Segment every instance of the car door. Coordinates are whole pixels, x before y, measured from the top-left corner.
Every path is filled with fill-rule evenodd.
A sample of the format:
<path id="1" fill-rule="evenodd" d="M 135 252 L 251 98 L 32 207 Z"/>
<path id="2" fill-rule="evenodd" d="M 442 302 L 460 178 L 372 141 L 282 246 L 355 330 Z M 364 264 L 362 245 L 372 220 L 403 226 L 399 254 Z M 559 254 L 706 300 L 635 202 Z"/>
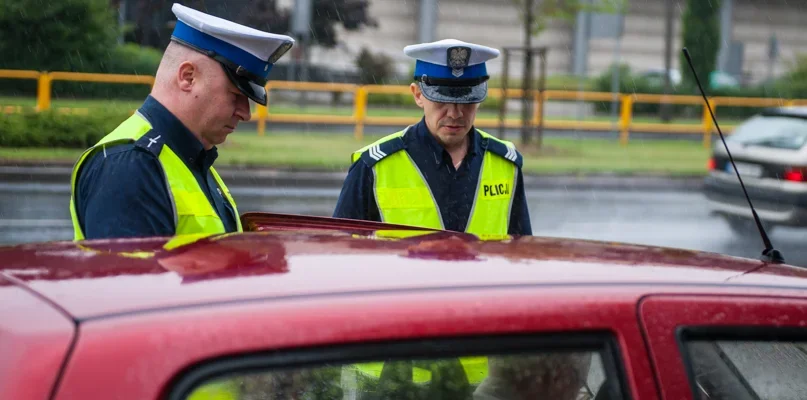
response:
<path id="1" fill-rule="evenodd" d="M 638 304 L 641 323 L 649 344 L 652 362 L 664 399 L 803 399 L 807 390 L 807 299 L 760 296 L 716 295 L 658 295 L 646 297 Z"/>

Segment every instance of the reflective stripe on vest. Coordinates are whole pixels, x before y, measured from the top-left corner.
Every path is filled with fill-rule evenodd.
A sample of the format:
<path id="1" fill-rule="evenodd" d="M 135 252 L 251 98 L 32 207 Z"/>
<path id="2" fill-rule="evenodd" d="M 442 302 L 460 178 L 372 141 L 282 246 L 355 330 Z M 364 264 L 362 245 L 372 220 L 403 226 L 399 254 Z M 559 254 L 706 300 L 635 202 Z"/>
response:
<path id="1" fill-rule="evenodd" d="M 477 385 L 481 383 L 488 375 L 488 368 L 487 357 L 481 356 L 477 357 L 460 357 L 459 360 L 462 367 L 470 384 Z M 352 365 L 359 373 L 367 377 L 375 379 L 379 379 L 384 366 L 384 362 L 371 362 L 369 363 L 358 363 Z M 418 384 L 426 384 L 430 382 L 432 375 L 430 370 L 412 366 L 412 382 Z"/>
<path id="2" fill-rule="evenodd" d="M 437 229 L 444 229 L 444 223 L 439 208 L 425 179 L 417 166 L 405 150 L 400 150 L 380 160 L 373 166 L 375 199 L 383 222 Z M 501 238 L 507 236 L 511 209 L 517 180 L 517 168 L 514 163 L 490 151 L 485 151 L 472 208 L 465 231 L 483 238 Z M 359 159 L 362 153 L 371 147 L 401 136 L 407 131 L 403 129 L 353 153 L 352 158 L 354 162 Z M 476 130 L 482 137 L 501 142 L 513 149 L 513 143 L 500 140 L 480 130 Z"/>
<path id="3" fill-rule="evenodd" d="M 172 205 L 174 221 L 176 229 L 175 235 L 205 233 L 210 234 L 225 233 L 224 225 L 191 171 L 185 164 L 167 145 L 163 146 L 158 159 L 164 175 Z M 97 152 L 105 151 L 106 147 L 122 144 L 133 143 L 139 139 L 151 129 L 149 122 L 139 113 L 135 113 L 95 145 L 83 153 L 73 168 L 71 179 L 71 192 L 70 207 L 71 217 L 74 229 L 74 240 L 83 240 L 85 236 L 79 223 L 75 206 L 75 197 L 77 186 L 77 174 L 86 159 Z M 214 168 L 210 167 L 211 173 L 233 210 L 238 232 L 243 231 L 236 205 L 228 189 Z"/>
<path id="4" fill-rule="evenodd" d="M 405 129 L 395 133 L 386 136 L 358 150 L 352 153 L 351 158 L 351 164 L 357 161 L 360 157 L 363 152 L 369 149 L 374 146 L 379 145 L 395 138 L 403 136 L 408 130 L 411 126 Z"/>

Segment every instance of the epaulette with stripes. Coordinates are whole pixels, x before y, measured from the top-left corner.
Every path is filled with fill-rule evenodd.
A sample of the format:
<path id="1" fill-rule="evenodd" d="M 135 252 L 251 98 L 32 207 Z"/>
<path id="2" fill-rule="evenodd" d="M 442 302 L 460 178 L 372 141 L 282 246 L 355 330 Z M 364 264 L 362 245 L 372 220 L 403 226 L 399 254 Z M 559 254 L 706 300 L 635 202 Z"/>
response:
<path id="1" fill-rule="evenodd" d="M 516 164 L 518 168 L 521 168 L 523 164 L 523 157 L 516 149 L 514 145 L 509 145 L 497 140 L 493 139 L 487 139 L 488 143 L 486 149 Z"/>
<path id="2" fill-rule="evenodd" d="M 396 137 L 386 141 L 372 146 L 362 153 L 360 158 L 368 167 L 372 167 L 377 163 L 386 157 L 396 152 L 404 149 L 405 145 L 403 139 L 400 137 Z"/>

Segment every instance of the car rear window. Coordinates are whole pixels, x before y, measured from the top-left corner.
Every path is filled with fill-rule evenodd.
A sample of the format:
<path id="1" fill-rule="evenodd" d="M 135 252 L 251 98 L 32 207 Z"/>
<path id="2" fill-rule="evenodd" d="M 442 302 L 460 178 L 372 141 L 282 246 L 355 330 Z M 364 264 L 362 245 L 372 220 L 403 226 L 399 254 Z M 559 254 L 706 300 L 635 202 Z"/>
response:
<path id="1" fill-rule="evenodd" d="M 525 350 L 515 352 L 478 354 L 468 350 L 455 356 L 409 357 L 398 355 L 391 358 L 381 356 L 354 362 L 339 361 L 321 362 L 308 362 L 303 365 L 283 365 L 284 360 L 321 356 L 310 352 L 303 356 L 264 356 L 264 359 L 245 356 L 241 364 L 237 358 L 213 366 L 217 376 L 209 375 L 201 379 L 193 378 L 178 387 L 171 399 L 199 400 L 208 399 L 426 399 L 569 399 L 623 399 L 613 353 L 606 349 L 602 350 L 564 345 L 552 348 Z M 431 343 L 429 352 L 439 353 L 454 346 L 450 343 Z M 355 351 L 337 351 L 340 357 L 350 357 L 365 352 L 358 346 Z"/>
<path id="2" fill-rule="evenodd" d="M 751 118 L 735 128 L 733 132 L 726 141 L 745 145 L 795 150 L 801 149 L 807 142 L 807 120 L 800 118 L 781 116 L 764 116 L 760 115 Z"/>
<path id="3" fill-rule="evenodd" d="M 807 341 L 740 341 L 732 340 L 724 341 L 698 340 L 689 342 L 686 347 L 692 372 L 692 377 L 697 399 L 774 399 L 778 400 L 803 399 L 807 396 Z"/>

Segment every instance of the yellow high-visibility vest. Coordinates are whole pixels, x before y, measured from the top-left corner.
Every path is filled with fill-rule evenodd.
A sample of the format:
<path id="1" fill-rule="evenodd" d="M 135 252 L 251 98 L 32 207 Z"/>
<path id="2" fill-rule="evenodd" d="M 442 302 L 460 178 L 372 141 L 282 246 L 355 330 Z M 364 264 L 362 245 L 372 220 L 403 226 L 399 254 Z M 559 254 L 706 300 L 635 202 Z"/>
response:
<path id="1" fill-rule="evenodd" d="M 223 222 L 199 185 L 192 172 L 171 148 L 159 142 L 160 149 L 149 148 L 149 150 L 159 154 L 158 159 L 166 180 L 174 211 L 175 235 L 209 233 L 207 234 L 226 233 Z M 71 175 L 71 190 L 70 209 L 74 232 L 74 240 L 84 240 L 85 236 L 78 220 L 75 200 L 78 171 L 89 156 L 112 146 L 136 142 L 152 130 L 150 123 L 140 113 L 135 113 L 97 143 L 82 154 L 74 166 Z M 225 198 L 233 208 L 238 233 L 243 231 L 236 205 L 228 189 L 215 169 L 211 166 L 210 171 Z"/>
<path id="2" fill-rule="evenodd" d="M 487 357 L 478 356 L 472 357 L 460 357 L 459 362 L 463 369 L 470 385 L 477 385 L 481 383 L 488 374 L 488 366 Z M 380 378 L 385 362 L 370 362 L 368 363 L 362 363 L 352 364 L 351 367 L 355 368 L 361 375 L 376 380 Z M 432 374 L 429 369 L 412 366 L 412 382 L 416 384 L 427 384 L 431 382 Z"/>
<path id="3" fill-rule="evenodd" d="M 351 158 L 351 162 L 362 160 L 373 169 L 374 179 L 374 195 L 383 222 L 437 229 L 444 229 L 444 223 L 440 211 L 429 186 L 416 164 L 404 149 L 402 137 L 405 133 L 406 129 L 385 137 L 354 152 Z M 510 221 L 510 215 L 521 159 L 513 143 L 498 139 L 480 130 L 476 130 L 487 143 L 472 208 L 465 231 L 483 238 L 507 238 Z"/>

